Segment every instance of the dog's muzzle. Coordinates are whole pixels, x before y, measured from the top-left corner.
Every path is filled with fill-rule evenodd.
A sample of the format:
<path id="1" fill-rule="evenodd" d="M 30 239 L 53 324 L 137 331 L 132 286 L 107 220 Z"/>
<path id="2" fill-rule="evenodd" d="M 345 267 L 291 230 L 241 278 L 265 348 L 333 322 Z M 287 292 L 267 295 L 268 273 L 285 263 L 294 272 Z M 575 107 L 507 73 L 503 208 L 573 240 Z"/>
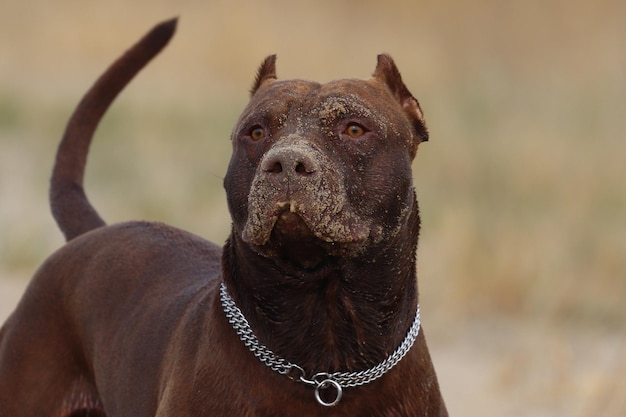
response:
<path id="1" fill-rule="evenodd" d="M 349 201 L 341 168 L 312 144 L 296 135 L 289 135 L 276 142 L 263 157 L 257 169 L 248 197 L 248 214 L 242 236 L 243 240 L 257 246 L 262 246 L 268 242 L 281 215 L 288 212 L 301 218 L 303 223 L 317 239 L 329 243 L 345 243 L 362 242 L 370 236 L 370 226 L 367 220 L 358 215 Z"/>

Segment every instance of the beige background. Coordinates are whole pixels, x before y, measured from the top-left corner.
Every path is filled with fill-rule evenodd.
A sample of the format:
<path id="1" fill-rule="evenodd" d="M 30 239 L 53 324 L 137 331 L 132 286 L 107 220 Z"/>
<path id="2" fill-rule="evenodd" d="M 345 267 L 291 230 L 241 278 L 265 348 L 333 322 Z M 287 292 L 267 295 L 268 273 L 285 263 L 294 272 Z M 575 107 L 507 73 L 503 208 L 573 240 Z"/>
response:
<path id="1" fill-rule="evenodd" d="M 279 53 L 278 76 L 323 81 L 345 77 L 367 77 L 373 72 L 376 54 L 385 51 L 393 55 L 409 88 L 423 104 L 432 140 L 420 148 L 414 167 L 424 224 L 418 258 L 422 309 L 433 356 L 451 416 L 626 416 L 626 186 L 624 180 L 626 160 L 626 4 L 622 1 L 401 1 L 223 1 L 82 1 L 4 0 L 0 5 L 0 322 L 11 312 L 31 275 L 44 258 L 63 243 L 47 207 L 47 183 L 56 145 L 71 110 L 96 76 L 117 56 L 156 22 L 178 14 L 181 18 L 178 34 L 166 51 L 131 85 L 105 118 L 93 146 L 86 179 L 87 192 L 102 215 L 111 222 L 142 218 L 168 222 L 222 243 L 230 228 L 221 181 L 229 158 L 229 132 L 245 102 L 256 68 L 266 54 Z"/>

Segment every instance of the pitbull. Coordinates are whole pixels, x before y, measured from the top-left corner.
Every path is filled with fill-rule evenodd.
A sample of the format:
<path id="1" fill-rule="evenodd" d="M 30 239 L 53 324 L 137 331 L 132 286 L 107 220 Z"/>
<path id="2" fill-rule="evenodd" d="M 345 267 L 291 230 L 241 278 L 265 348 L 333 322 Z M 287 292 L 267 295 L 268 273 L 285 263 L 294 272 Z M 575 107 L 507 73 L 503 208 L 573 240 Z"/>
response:
<path id="1" fill-rule="evenodd" d="M 175 30 L 175 19 L 158 25 L 116 61 L 100 78 L 81 101 L 70 120 L 58 151 L 49 189 L 52 212 L 68 242 L 41 265 L 17 307 L 0 331 L 0 417 L 156 416 L 165 417 L 242 416 L 447 416 L 420 322 L 415 258 L 420 222 L 410 167 L 419 145 L 429 138 L 420 106 L 404 84 L 391 57 L 380 55 L 372 78 L 366 80 L 348 79 L 321 84 L 302 80 L 277 80 L 274 55 L 264 59 L 251 90 L 251 99 L 232 130 L 233 153 L 224 181 L 233 228 L 223 248 L 192 234 L 164 224 L 138 221 L 107 226 L 86 198 L 82 184 L 88 148 L 98 122 L 118 93 L 169 41 Z"/>

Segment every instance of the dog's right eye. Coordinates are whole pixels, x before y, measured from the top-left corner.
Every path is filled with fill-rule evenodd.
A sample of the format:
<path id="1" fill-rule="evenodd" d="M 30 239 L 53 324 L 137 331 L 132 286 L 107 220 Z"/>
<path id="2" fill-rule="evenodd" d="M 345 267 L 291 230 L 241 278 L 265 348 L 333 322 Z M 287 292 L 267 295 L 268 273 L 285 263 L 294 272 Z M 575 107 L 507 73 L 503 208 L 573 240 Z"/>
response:
<path id="1" fill-rule="evenodd" d="M 259 141 L 265 138 L 266 134 L 265 129 L 259 126 L 255 126 L 250 130 L 249 134 L 250 138 L 255 141 Z"/>
<path id="2" fill-rule="evenodd" d="M 344 134 L 348 135 L 349 137 L 353 139 L 357 139 L 361 137 L 366 134 L 368 130 L 360 124 L 355 122 L 350 122 L 344 131 Z"/>

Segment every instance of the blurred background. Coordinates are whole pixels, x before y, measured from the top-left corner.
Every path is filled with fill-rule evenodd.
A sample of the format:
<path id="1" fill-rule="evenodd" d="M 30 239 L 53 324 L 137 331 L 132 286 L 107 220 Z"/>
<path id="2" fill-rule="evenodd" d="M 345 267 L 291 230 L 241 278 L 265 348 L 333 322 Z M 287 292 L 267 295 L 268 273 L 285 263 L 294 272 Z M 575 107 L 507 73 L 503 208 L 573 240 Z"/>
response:
<path id="1" fill-rule="evenodd" d="M 63 240 L 48 210 L 47 189 L 55 149 L 71 111 L 95 78 L 120 54 L 156 22 L 180 15 L 179 30 L 171 45 L 130 85 L 103 120 L 93 145 L 85 185 L 92 202 L 108 222 L 145 218 L 170 223 L 221 243 L 230 231 L 222 180 L 230 154 L 229 132 L 245 103 L 258 65 L 266 55 L 277 52 L 279 77 L 324 81 L 348 77 L 367 78 L 372 72 L 379 52 L 393 55 L 408 87 L 423 105 L 432 139 L 421 147 L 413 167 L 423 221 L 418 263 L 423 318 L 443 392 L 452 416 L 527 416 L 626 417 L 626 2 L 615 0 L 582 1 L 530 0 L 495 1 L 323 0 L 308 2 L 293 0 L 134 1 L 3 0 L 0 6 L 0 322 L 10 314 L 34 270 Z"/>

